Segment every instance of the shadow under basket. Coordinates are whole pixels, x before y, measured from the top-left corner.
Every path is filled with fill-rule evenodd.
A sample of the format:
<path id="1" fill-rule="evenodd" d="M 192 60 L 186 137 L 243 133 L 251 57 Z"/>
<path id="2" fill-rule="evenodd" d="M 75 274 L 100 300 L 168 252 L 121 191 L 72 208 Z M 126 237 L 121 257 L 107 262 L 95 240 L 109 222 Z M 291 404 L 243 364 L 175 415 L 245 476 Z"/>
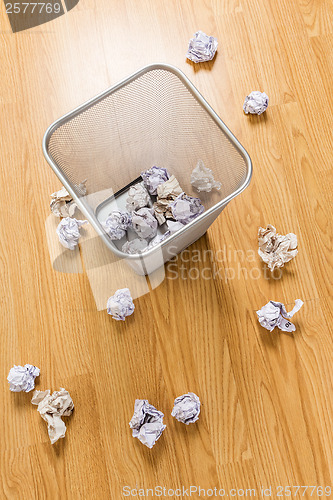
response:
<path id="1" fill-rule="evenodd" d="M 184 74 L 176 68 L 165 64 L 153 64 L 143 68 L 54 122 L 45 133 L 43 141 L 43 152 L 49 164 L 75 201 L 82 212 L 111 251 L 120 259 L 125 259 L 138 274 L 150 274 L 203 235 L 228 203 L 248 186 L 252 173 L 252 164 L 247 152 Z M 154 247 L 139 254 L 130 255 L 122 252 L 120 244 L 111 240 L 101 224 L 113 209 L 125 209 L 126 192 L 133 183 L 139 182 L 140 173 L 155 165 L 165 168 L 175 176 L 186 194 L 200 198 L 205 210 L 201 215 Z M 215 180 L 221 182 L 221 189 L 198 193 L 191 185 L 190 176 L 200 159 L 214 174 Z M 87 193 L 83 196 L 78 184 L 86 179 Z"/>

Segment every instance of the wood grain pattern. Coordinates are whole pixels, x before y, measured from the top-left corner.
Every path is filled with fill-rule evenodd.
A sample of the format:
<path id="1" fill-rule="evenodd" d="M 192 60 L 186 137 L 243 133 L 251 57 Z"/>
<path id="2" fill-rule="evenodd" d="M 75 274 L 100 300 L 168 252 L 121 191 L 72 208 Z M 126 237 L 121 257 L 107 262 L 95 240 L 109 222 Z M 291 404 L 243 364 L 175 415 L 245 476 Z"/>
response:
<path id="1" fill-rule="evenodd" d="M 3 2 L 0 6 L 0 123 L 0 169 L 1 381 L 0 401 L 3 414 L 0 437 L 1 499 L 47 499 L 122 498 L 122 487 L 189 486 L 247 489 L 281 485 L 330 485 L 333 478 L 333 399 L 332 340 L 333 298 L 332 223 L 333 139 L 332 135 L 333 9 L 330 1 L 197 0 L 81 1 L 70 13 L 38 28 L 12 35 Z M 150 278 L 130 276 L 130 271 L 110 257 L 88 227 L 79 250 L 69 256 L 63 253 L 53 234 L 57 222 L 49 216 L 49 195 L 61 186 L 42 156 L 41 141 L 45 130 L 53 120 L 144 65 L 158 60 L 180 67 L 245 146 L 254 162 L 254 176 L 248 189 L 229 204 L 205 235 L 186 252 Z M 11 365 L 28 362 L 41 367 L 38 389 L 67 387 L 75 403 L 75 413 L 67 420 L 68 432 L 65 439 L 51 447 L 45 424 L 30 403 L 30 394 L 10 394 L 6 378 Z M 299 240 L 299 256 L 285 268 L 282 279 L 272 279 L 257 256 L 257 227 L 273 223 L 281 233 L 295 231 Z M 164 413 L 167 429 L 152 451 L 133 439 L 128 425 L 136 398 L 146 398 Z M 297 329 L 293 335 L 276 332 L 269 334 L 260 328 L 254 312 L 272 298 L 291 306 L 297 297 L 306 302 L 295 318 Z M 188 40 L 198 28 L 217 36 L 220 45 L 215 61 L 197 67 L 184 59 Z M 130 280 L 135 290 L 135 314 L 119 325 L 102 310 L 106 296 Z M 184 427 L 170 416 L 174 398 L 187 391 L 197 392 L 203 404 L 199 423 Z M 246 94 L 253 89 L 263 90 L 270 96 L 270 106 L 262 117 L 245 117 L 241 108 Z"/>

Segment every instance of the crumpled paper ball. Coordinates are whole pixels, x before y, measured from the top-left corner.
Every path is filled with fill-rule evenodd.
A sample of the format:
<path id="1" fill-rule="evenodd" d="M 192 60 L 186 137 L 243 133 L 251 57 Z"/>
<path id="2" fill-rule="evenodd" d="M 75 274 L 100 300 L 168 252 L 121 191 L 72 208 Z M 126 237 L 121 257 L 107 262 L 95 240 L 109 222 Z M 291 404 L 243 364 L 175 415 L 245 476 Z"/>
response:
<path id="1" fill-rule="evenodd" d="M 112 316 L 113 319 L 125 321 L 125 318 L 133 313 L 135 308 L 130 292 L 128 288 L 118 289 L 113 296 L 110 297 L 107 302 L 107 313 Z"/>
<path id="2" fill-rule="evenodd" d="M 177 419 L 178 421 L 188 425 L 195 422 L 199 419 L 200 409 L 201 404 L 199 397 L 195 394 L 190 392 L 175 399 L 174 403 L 174 407 L 172 411 L 171 415 Z"/>
<path id="3" fill-rule="evenodd" d="M 161 184 L 169 179 L 170 175 L 167 169 L 161 167 L 153 166 L 153 167 L 141 173 L 141 176 L 144 182 L 144 184 L 148 191 L 152 195 L 157 195 L 157 187 Z"/>
<path id="4" fill-rule="evenodd" d="M 127 198 L 126 203 L 126 207 L 129 212 L 133 212 L 133 211 L 144 207 L 148 205 L 150 201 L 150 197 L 148 192 L 143 183 L 139 183 L 130 187 Z"/>
<path id="5" fill-rule="evenodd" d="M 258 242 L 259 246 L 258 253 L 262 260 L 268 265 L 269 269 L 273 272 L 275 268 L 281 268 L 298 254 L 297 245 L 297 236 L 293 233 L 289 233 L 286 235 L 281 235 L 276 232 L 276 228 L 268 223 L 267 228 L 259 227 L 258 234 Z"/>
<path id="6" fill-rule="evenodd" d="M 132 225 L 133 229 L 141 239 L 151 239 L 155 237 L 157 233 L 158 222 L 154 215 L 153 209 L 146 208 L 142 208 L 132 213 Z"/>
<path id="7" fill-rule="evenodd" d="M 169 179 L 157 187 L 157 199 L 154 205 L 154 212 L 159 224 L 163 224 L 166 220 L 166 218 L 172 217 L 170 206 L 170 203 L 176 199 L 183 191 L 176 178 L 174 175 L 171 175 Z"/>
<path id="8" fill-rule="evenodd" d="M 243 111 L 244 109 L 245 114 L 255 114 L 260 115 L 267 109 L 269 100 L 268 96 L 264 92 L 256 91 L 252 91 L 245 99 L 243 106 Z"/>
<path id="9" fill-rule="evenodd" d="M 297 312 L 298 312 L 303 305 L 303 301 L 299 299 L 296 299 L 294 308 L 288 313 L 286 309 L 284 304 L 274 301 L 270 301 L 257 312 L 258 319 L 261 326 L 271 332 L 277 327 L 283 331 L 292 332 L 296 330 L 296 326 L 289 321 L 293 316 Z"/>
<path id="10" fill-rule="evenodd" d="M 62 219 L 58 226 L 56 230 L 60 243 L 66 248 L 70 250 L 74 250 L 78 243 L 80 236 L 80 230 L 81 226 L 89 222 L 86 220 L 78 220 L 74 218 L 67 217 Z"/>
<path id="11" fill-rule="evenodd" d="M 31 364 L 27 364 L 23 366 L 18 365 L 14 365 L 10 370 L 7 379 L 10 385 L 10 391 L 15 392 L 22 392 L 20 391 L 28 392 L 35 388 L 35 378 L 39 376 L 40 372 L 39 368 Z"/>
<path id="12" fill-rule="evenodd" d="M 72 196 L 68 193 L 67 189 L 63 186 L 60 190 L 51 194 L 52 199 L 50 205 L 51 212 L 58 217 L 73 217 L 77 208 L 77 204 L 73 200 Z M 75 189 L 80 196 L 84 196 L 87 192 L 86 183 L 87 180 L 84 180 L 81 184 L 74 185 Z"/>
<path id="13" fill-rule="evenodd" d="M 153 447 L 157 440 L 161 437 L 162 433 L 166 427 L 163 423 L 164 414 L 156 409 L 153 405 L 149 404 L 148 400 L 141 400 L 137 399 L 135 402 L 134 413 L 129 425 L 132 430 L 132 436 L 139 439 L 141 443 L 149 448 Z"/>
<path id="14" fill-rule="evenodd" d="M 122 247 L 122 251 L 125 253 L 130 254 L 134 254 L 141 253 L 145 250 L 147 249 L 148 245 L 147 241 L 143 239 L 137 238 L 134 239 L 126 242 L 125 242 L 123 246 Z"/>
<path id="15" fill-rule="evenodd" d="M 193 37 L 189 42 L 188 53 L 187 51 L 186 57 L 190 60 L 196 63 L 209 61 L 213 59 L 217 50 L 218 42 L 215 37 L 206 35 L 205 33 L 199 30 L 195 33 Z"/>
<path id="16" fill-rule="evenodd" d="M 75 213 L 77 206 L 72 197 L 68 192 L 64 186 L 60 190 L 51 194 L 52 199 L 50 205 L 51 212 L 58 217 L 73 217 Z"/>
<path id="17" fill-rule="evenodd" d="M 127 229 L 130 227 L 132 222 L 131 215 L 129 212 L 124 212 L 119 210 L 115 210 L 109 215 L 102 225 L 109 236 L 113 240 L 118 240 L 125 236 Z"/>
<path id="18" fill-rule="evenodd" d="M 205 210 L 199 198 L 192 197 L 183 193 L 177 197 L 174 202 L 170 204 L 171 209 L 173 218 L 181 223 L 186 224 L 190 222 L 200 215 Z"/>
<path id="19" fill-rule="evenodd" d="M 190 181 L 192 186 L 199 192 L 211 192 L 213 188 L 220 190 L 221 188 L 221 182 L 215 180 L 212 170 L 206 167 L 205 166 L 202 160 L 199 160 L 196 166 L 193 170 L 191 174 Z"/>
<path id="20" fill-rule="evenodd" d="M 67 390 L 61 387 L 59 391 L 54 391 L 52 395 L 50 394 L 50 390 L 42 391 L 34 391 L 31 403 L 38 406 L 37 409 L 41 416 L 48 424 L 48 433 L 52 445 L 61 438 L 64 438 L 66 433 L 66 427 L 65 423 L 62 419 L 63 416 L 70 416 L 74 409 L 74 404 Z"/>

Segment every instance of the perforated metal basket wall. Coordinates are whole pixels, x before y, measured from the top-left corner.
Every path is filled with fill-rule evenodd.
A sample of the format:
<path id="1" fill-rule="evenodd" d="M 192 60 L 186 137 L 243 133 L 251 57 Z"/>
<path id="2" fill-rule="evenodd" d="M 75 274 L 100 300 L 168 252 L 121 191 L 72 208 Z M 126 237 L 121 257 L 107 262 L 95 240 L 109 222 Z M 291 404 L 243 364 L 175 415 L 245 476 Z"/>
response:
<path id="1" fill-rule="evenodd" d="M 97 217 L 96 209 L 105 200 L 138 177 L 142 171 L 155 165 L 167 168 L 169 172 L 175 175 L 185 192 L 192 196 L 199 196 L 190 184 L 190 174 L 200 158 L 206 166 L 214 171 L 215 179 L 222 182 L 222 190 L 199 194 L 206 211 L 183 230 L 188 231 L 215 210 L 219 211 L 248 185 L 252 172 L 251 161 L 246 151 L 182 72 L 171 66 L 163 64 L 154 64 L 146 67 L 61 118 L 51 125 L 44 136 L 43 149 L 47 160 L 59 178 L 78 203 L 81 209 L 111 249 L 121 257 L 121 253 L 103 231 Z M 76 186 L 86 178 L 88 195 L 82 197 Z"/>

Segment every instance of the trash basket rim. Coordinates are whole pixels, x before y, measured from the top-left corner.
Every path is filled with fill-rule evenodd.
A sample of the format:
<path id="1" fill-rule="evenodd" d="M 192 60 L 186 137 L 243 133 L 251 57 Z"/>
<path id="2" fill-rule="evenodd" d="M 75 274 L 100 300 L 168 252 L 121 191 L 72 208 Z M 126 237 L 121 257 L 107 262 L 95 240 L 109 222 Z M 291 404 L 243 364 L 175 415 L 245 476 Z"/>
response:
<path id="1" fill-rule="evenodd" d="M 111 251 L 119 257 L 128 260 L 143 260 L 160 250 L 171 243 L 183 233 L 188 230 L 199 222 L 208 217 L 214 212 L 224 207 L 234 198 L 244 191 L 249 184 L 251 179 L 253 170 L 251 158 L 248 153 L 238 140 L 208 103 L 189 79 L 181 70 L 172 65 L 164 63 L 154 63 L 145 66 L 83 103 L 54 121 L 47 129 L 43 137 L 42 145 L 43 153 L 49 165 L 72 197 L 80 210 Z M 247 168 L 247 173 L 243 183 L 240 187 L 228 196 L 203 212 L 202 214 L 166 239 L 150 249 L 142 253 L 132 254 L 128 254 L 121 251 L 114 245 L 113 245 L 99 222 L 81 201 L 74 191 L 70 182 L 67 177 L 56 164 L 48 152 L 48 147 L 50 139 L 55 130 L 71 119 L 118 90 L 118 89 L 150 71 L 158 70 L 159 69 L 165 70 L 174 74 L 178 77 L 197 100 L 205 109 L 238 150 L 245 161 Z"/>

